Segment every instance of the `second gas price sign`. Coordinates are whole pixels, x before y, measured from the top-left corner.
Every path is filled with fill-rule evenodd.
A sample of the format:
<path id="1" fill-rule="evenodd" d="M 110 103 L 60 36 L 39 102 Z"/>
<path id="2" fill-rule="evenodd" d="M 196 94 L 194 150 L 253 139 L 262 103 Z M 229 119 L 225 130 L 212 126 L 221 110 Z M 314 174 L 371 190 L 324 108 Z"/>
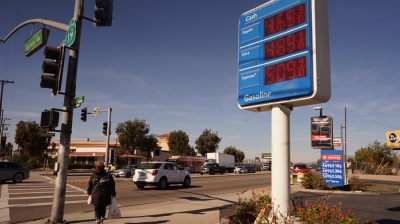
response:
<path id="1" fill-rule="evenodd" d="M 238 102 L 239 108 L 257 112 L 270 110 L 273 104 L 285 104 L 292 107 L 327 102 L 331 96 L 328 18 L 328 0 L 272 0 L 241 15 L 239 22 L 238 88 Z"/>

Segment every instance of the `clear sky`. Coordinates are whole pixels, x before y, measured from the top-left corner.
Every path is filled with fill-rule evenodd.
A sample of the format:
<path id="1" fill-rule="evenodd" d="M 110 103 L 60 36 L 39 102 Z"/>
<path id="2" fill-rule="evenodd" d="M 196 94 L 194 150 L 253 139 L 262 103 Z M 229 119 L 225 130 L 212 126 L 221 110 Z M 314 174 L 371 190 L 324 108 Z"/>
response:
<path id="1" fill-rule="evenodd" d="M 271 112 L 256 113 L 240 110 L 237 105 L 238 35 L 238 21 L 241 14 L 266 2 L 259 0 L 201 0 L 196 1 L 178 0 L 159 1 L 153 0 L 114 0 L 113 23 L 111 27 L 93 27 L 91 21 L 83 20 L 77 81 L 76 96 L 85 96 L 85 101 L 81 107 L 74 110 L 72 141 L 79 141 L 84 136 L 93 141 L 106 141 L 102 131 L 102 123 L 107 120 L 107 113 L 102 113 L 96 118 L 89 115 L 86 124 L 80 121 L 80 112 L 82 107 L 105 109 L 112 108 L 112 131 L 119 122 L 143 118 L 150 126 L 150 133 L 159 135 L 176 130 L 183 130 L 189 135 L 190 145 L 195 146 L 195 140 L 207 128 L 217 133 L 222 138 L 219 151 L 231 145 L 243 151 L 249 160 L 271 151 Z M 329 0 L 329 20 L 332 96 L 327 103 L 294 108 L 290 116 L 290 159 L 294 162 L 314 162 L 320 157 L 320 150 L 311 148 L 310 117 L 320 115 L 313 107 L 322 106 L 324 115 L 332 115 L 334 123 L 334 137 L 340 137 L 340 127 L 345 121 L 345 106 L 347 110 L 347 155 L 353 155 L 356 150 L 377 140 L 384 144 L 386 131 L 400 128 L 399 105 L 396 100 L 399 94 L 397 82 L 400 78 L 400 16 L 398 12 L 400 1 L 396 0 Z M 4 84 L 2 107 L 9 126 L 6 132 L 10 134 L 8 140 L 13 142 L 16 124 L 20 121 L 40 121 L 40 114 L 44 109 L 61 108 L 63 104 L 63 94 L 50 98 L 50 90 L 39 88 L 43 58 L 43 49 L 28 57 L 24 57 L 24 41 L 40 28 L 41 23 L 24 27 L 5 43 L 0 43 L 0 80 L 13 80 L 15 84 Z M 0 0 L 0 37 L 4 37 L 20 23 L 33 18 L 44 18 L 68 24 L 73 16 L 74 0 L 59 1 L 49 0 Z M 51 27 L 48 45 L 56 46 L 66 37 L 64 32 Z M 85 17 L 93 18 L 94 0 L 85 0 Z M 113 130 L 110 142 L 116 141 L 117 136 Z M 58 133 L 54 140 L 59 141 Z"/>

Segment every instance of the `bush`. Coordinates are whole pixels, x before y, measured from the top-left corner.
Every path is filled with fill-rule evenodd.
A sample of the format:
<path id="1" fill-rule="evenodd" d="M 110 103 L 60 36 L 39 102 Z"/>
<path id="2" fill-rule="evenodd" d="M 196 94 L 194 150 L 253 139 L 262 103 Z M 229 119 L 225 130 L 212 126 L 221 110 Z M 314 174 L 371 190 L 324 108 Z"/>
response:
<path id="1" fill-rule="evenodd" d="M 351 211 L 351 209 L 347 209 L 347 214 L 342 213 L 342 203 L 339 202 L 338 206 L 332 205 L 334 206 L 329 206 L 327 203 L 331 195 L 329 195 L 317 200 L 315 204 L 310 203 L 305 207 L 296 207 L 296 216 L 302 224 L 317 224 L 324 223 L 331 224 L 329 223 L 336 224 L 357 224 L 359 223 L 357 219 Z"/>
<path id="2" fill-rule="evenodd" d="M 93 169 L 94 167 L 94 165 L 92 164 L 87 164 L 73 163 L 69 163 L 68 166 L 68 170 L 75 169 Z"/>
<path id="3" fill-rule="evenodd" d="M 234 209 L 234 213 L 230 216 L 225 218 L 228 218 L 230 224 L 235 224 L 254 223 L 260 211 L 264 210 L 267 208 L 271 208 L 271 198 L 267 195 L 262 195 L 258 193 L 256 194 L 252 189 L 252 198 L 248 199 L 244 198 L 243 200 L 239 195 L 239 199 L 237 204 L 233 205 Z M 264 193 L 264 190 L 261 192 Z"/>
<path id="4" fill-rule="evenodd" d="M 351 191 L 365 191 L 366 187 L 368 184 L 360 180 L 358 176 L 352 176 L 349 181 L 350 183 L 350 187 Z"/>
<path id="5" fill-rule="evenodd" d="M 306 189 L 320 189 L 318 190 L 326 189 L 326 187 L 327 187 L 325 178 L 321 177 L 321 176 L 319 173 L 315 172 L 307 172 L 306 174 L 305 172 L 303 179 L 300 185 Z"/>

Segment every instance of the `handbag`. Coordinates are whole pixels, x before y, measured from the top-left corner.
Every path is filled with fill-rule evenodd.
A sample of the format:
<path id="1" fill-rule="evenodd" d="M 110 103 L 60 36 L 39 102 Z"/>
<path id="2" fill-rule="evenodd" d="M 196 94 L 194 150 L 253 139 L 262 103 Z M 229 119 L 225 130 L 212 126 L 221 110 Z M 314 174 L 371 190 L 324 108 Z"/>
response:
<path id="1" fill-rule="evenodd" d="M 87 202 L 87 204 L 92 204 L 92 195 L 89 195 Z"/>
<path id="2" fill-rule="evenodd" d="M 108 219 L 116 219 L 121 217 L 121 213 L 117 202 L 115 197 L 112 197 L 111 200 L 111 204 L 109 208 L 108 217 Z"/>
<path id="3" fill-rule="evenodd" d="M 92 195 L 95 190 L 97 187 L 100 181 L 98 179 L 97 183 L 92 191 L 91 195 L 89 195 L 87 202 L 87 204 L 92 204 Z"/>

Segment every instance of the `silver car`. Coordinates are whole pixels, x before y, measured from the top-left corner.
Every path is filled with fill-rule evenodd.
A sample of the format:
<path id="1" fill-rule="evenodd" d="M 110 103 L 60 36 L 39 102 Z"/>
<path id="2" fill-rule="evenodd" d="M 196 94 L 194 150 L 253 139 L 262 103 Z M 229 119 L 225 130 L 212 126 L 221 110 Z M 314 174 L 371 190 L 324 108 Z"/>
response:
<path id="1" fill-rule="evenodd" d="M 248 169 L 244 166 L 236 166 L 234 170 L 234 173 L 240 174 L 243 173 L 247 173 L 248 171 Z"/>
<path id="2" fill-rule="evenodd" d="M 128 165 L 120 169 L 115 170 L 114 172 L 114 176 L 118 178 L 120 177 L 124 177 L 129 178 L 133 175 L 135 170 L 137 167 L 137 165 Z"/>
<path id="3" fill-rule="evenodd" d="M 30 170 L 27 168 L 17 164 L 9 162 L 0 162 L 0 181 L 3 183 L 7 181 L 7 180 L 11 180 L 16 183 L 19 183 L 29 178 L 30 174 Z"/>

